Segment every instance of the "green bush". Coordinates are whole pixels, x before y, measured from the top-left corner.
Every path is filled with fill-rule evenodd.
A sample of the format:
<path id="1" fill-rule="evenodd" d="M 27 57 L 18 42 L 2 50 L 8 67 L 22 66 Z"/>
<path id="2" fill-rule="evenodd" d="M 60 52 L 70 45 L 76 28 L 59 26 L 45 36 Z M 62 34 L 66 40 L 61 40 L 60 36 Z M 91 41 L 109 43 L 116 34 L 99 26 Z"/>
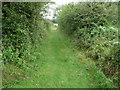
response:
<path id="1" fill-rule="evenodd" d="M 16 63 L 20 65 L 24 64 L 26 61 L 33 60 L 33 58 L 28 58 L 33 56 L 35 61 L 35 53 L 34 55 L 35 50 L 40 43 L 43 38 L 46 34 L 46 32 L 50 26 L 50 22 L 49 20 L 45 20 L 42 16 L 44 15 L 40 14 L 40 12 L 44 11 L 42 10 L 43 6 L 47 4 L 46 2 L 33 2 L 35 3 L 27 2 L 3 2 L 2 5 L 3 6 L 2 13 L 2 33 L 3 39 L 2 37 L 3 45 L 3 50 L 2 48 L 3 54 L 3 59 L 5 63 Z"/>
<path id="2" fill-rule="evenodd" d="M 59 24 L 60 28 L 67 32 L 67 33 L 71 33 L 77 30 L 78 26 L 80 28 L 92 28 L 97 26 L 95 25 L 102 26 L 110 24 L 116 24 L 117 18 L 117 3 L 77 3 L 75 4 L 71 3 L 62 7 L 62 11 L 60 12 L 58 16 L 57 21 Z M 113 10 L 114 7 L 114 12 Z"/>
<path id="3" fill-rule="evenodd" d="M 116 76 L 116 78 L 118 74 L 117 67 L 118 69 L 118 64 L 120 64 L 120 62 L 118 59 L 118 55 L 117 55 L 120 51 L 118 48 L 119 46 L 118 37 L 118 30 L 117 25 L 118 19 L 117 21 L 118 15 L 118 10 L 117 3 L 111 3 L 113 2 L 107 3 L 102 3 L 104 2 L 99 3 L 91 2 L 93 3 L 88 2 L 90 3 L 85 2 L 87 3 L 71 3 L 62 7 L 57 18 L 57 21 L 61 30 L 71 36 L 74 36 L 77 46 L 82 50 L 82 48 L 85 52 L 87 57 L 88 56 L 99 62 L 100 65 L 105 74 L 109 77 L 114 80 L 113 76 Z M 118 80 L 115 80 L 115 83 L 118 83 Z M 115 71 L 113 70 L 111 69 L 115 69 Z"/>

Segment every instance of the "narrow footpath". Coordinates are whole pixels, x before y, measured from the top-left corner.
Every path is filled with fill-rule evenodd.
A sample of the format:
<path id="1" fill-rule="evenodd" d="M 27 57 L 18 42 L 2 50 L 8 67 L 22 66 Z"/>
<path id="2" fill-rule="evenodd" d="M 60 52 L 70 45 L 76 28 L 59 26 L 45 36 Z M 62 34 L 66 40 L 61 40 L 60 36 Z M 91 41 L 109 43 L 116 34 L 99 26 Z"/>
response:
<path id="1" fill-rule="evenodd" d="M 98 70 L 95 64 L 91 59 L 85 58 L 84 54 L 80 52 L 73 48 L 74 47 L 71 43 L 69 39 L 69 37 L 65 36 L 63 33 L 58 30 L 52 30 L 48 35 L 44 41 L 43 41 L 41 46 L 42 50 L 42 55 L 41 59 L 37 61 L 38 67 L 39 65 L 39 70 L 35 71 L 35 72 L 31 78 L 24 80 L 11 87 L 14 88 L 99 88 L 110 87 L 110 84 L 106 82 L 108 81 L 108 80 L 102 72 Z"/>

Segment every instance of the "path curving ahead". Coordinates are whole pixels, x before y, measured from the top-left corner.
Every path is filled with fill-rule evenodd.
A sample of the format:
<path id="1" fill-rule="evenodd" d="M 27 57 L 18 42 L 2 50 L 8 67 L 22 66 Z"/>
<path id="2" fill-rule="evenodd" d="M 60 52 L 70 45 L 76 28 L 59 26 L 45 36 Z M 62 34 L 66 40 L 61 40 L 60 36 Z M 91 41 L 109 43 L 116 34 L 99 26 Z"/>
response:
<path id="1" fill-rule="evenodd" d="M 105 78 L 104 74 L 96 68 L 96 67 L 93 61 L 89 59 L 85 58 L 85 56 L 81 53 L 74 49 L 69 40 L 69 37 L 65 36 L 64 34 L 57 30 L 54 30 L 49 33 L 47 38 L 42 42 L 42 46 L 41 46 L 43 54 L 41 60 L 38 60 L 37 64 L 41 68 L 35 72 L 32 77 L 32 78 L 27 79 L 18 83 L 19 84 L 14 85 L 13 88 L 90 88 L 111 87 L 109 83 L 106 83 L 110 81 L 109 80 Z M 42 62 L 42 66 L 41 64 Z"/>

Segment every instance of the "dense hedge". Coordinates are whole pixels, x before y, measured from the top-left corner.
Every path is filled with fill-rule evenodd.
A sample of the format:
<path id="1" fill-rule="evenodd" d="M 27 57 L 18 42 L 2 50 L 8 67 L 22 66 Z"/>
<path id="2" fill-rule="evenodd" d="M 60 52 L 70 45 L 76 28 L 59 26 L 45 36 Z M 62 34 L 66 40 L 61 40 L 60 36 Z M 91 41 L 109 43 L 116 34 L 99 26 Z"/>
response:
<path id="1" fill-rule="evenodd" d="M 3 2 L 2 5 L 2 23 L 3 21 L 2 29 L 2 33 L 3 39 L 2 37 L 3 45 L 2 49 L 3 51 L 3 57 L 4 63 L 16 63 L 20 65 L 21 65 L 27 61 L 34 60 L 36 59 L 34 52 L 35 54 L 34 47 L 36 50 L 38 45 L 39 47 L 40 42 L 42 39 L 46 34 L 46 32 L 50 26 L 50 24 L 49 20 L 44 19 L 40 13 L 41 12 L 43 11 L 42 7 L 48 3 L 44 2 L 33 2 L 35 3 L 27 2 Z"/>
<path id="2" fill-rule="evenodd" d="M 98 62 L 99 62 L 99 65 L 107 76 L 114 80 L 114 81 L 117 85 L 118 81 L 118 67 L 120 63 L 118 57 L 118 53 L 120 53 L 120 51 L 118 48 L 118 30 L 117 26 L 118 16 L 118 10 L 117 3 L 73 3 L 75 4 L 71 3 L 70 4 L 63 6 L 61 12 L 60 10 L 59 14 L 57 18 L 57 21 L 59 25 L 59 28 L 69 35 L 71 35 L 75 37 L 75 41 L 78 47 L 82 50 L 86 51 L 86 56 L 92 58 Z"/>

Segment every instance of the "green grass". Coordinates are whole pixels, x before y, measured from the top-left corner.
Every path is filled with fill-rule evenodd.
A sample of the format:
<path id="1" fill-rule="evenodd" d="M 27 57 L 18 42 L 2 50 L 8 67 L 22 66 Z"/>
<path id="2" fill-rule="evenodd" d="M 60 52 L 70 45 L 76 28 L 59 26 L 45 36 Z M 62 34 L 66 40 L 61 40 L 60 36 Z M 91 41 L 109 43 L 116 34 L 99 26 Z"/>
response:
<path id="1" fill-rule="evenodd" d="M 104 74 L 99 70 L 97 68 L 92 60 L 88 58 L 86 58 L 84 54 L 80 52 L 73 48 L 74 46 L 70 43 L 70 39 L 61 32 L 58 30 L 53 30 L 49 32 L 48 37 L 41 43 L 43 44 L 39 46 L 40 48 L 38 49 L 42 55 L 40 55 L 38 60 L 36 62 L 38 67 L 39 67 L 36 71 L 32 72 L 32 76 L 20 82 L 10 87 L 15 88 L 97 88 L 112 87 L 112 82 L 104 76 Z"/>

